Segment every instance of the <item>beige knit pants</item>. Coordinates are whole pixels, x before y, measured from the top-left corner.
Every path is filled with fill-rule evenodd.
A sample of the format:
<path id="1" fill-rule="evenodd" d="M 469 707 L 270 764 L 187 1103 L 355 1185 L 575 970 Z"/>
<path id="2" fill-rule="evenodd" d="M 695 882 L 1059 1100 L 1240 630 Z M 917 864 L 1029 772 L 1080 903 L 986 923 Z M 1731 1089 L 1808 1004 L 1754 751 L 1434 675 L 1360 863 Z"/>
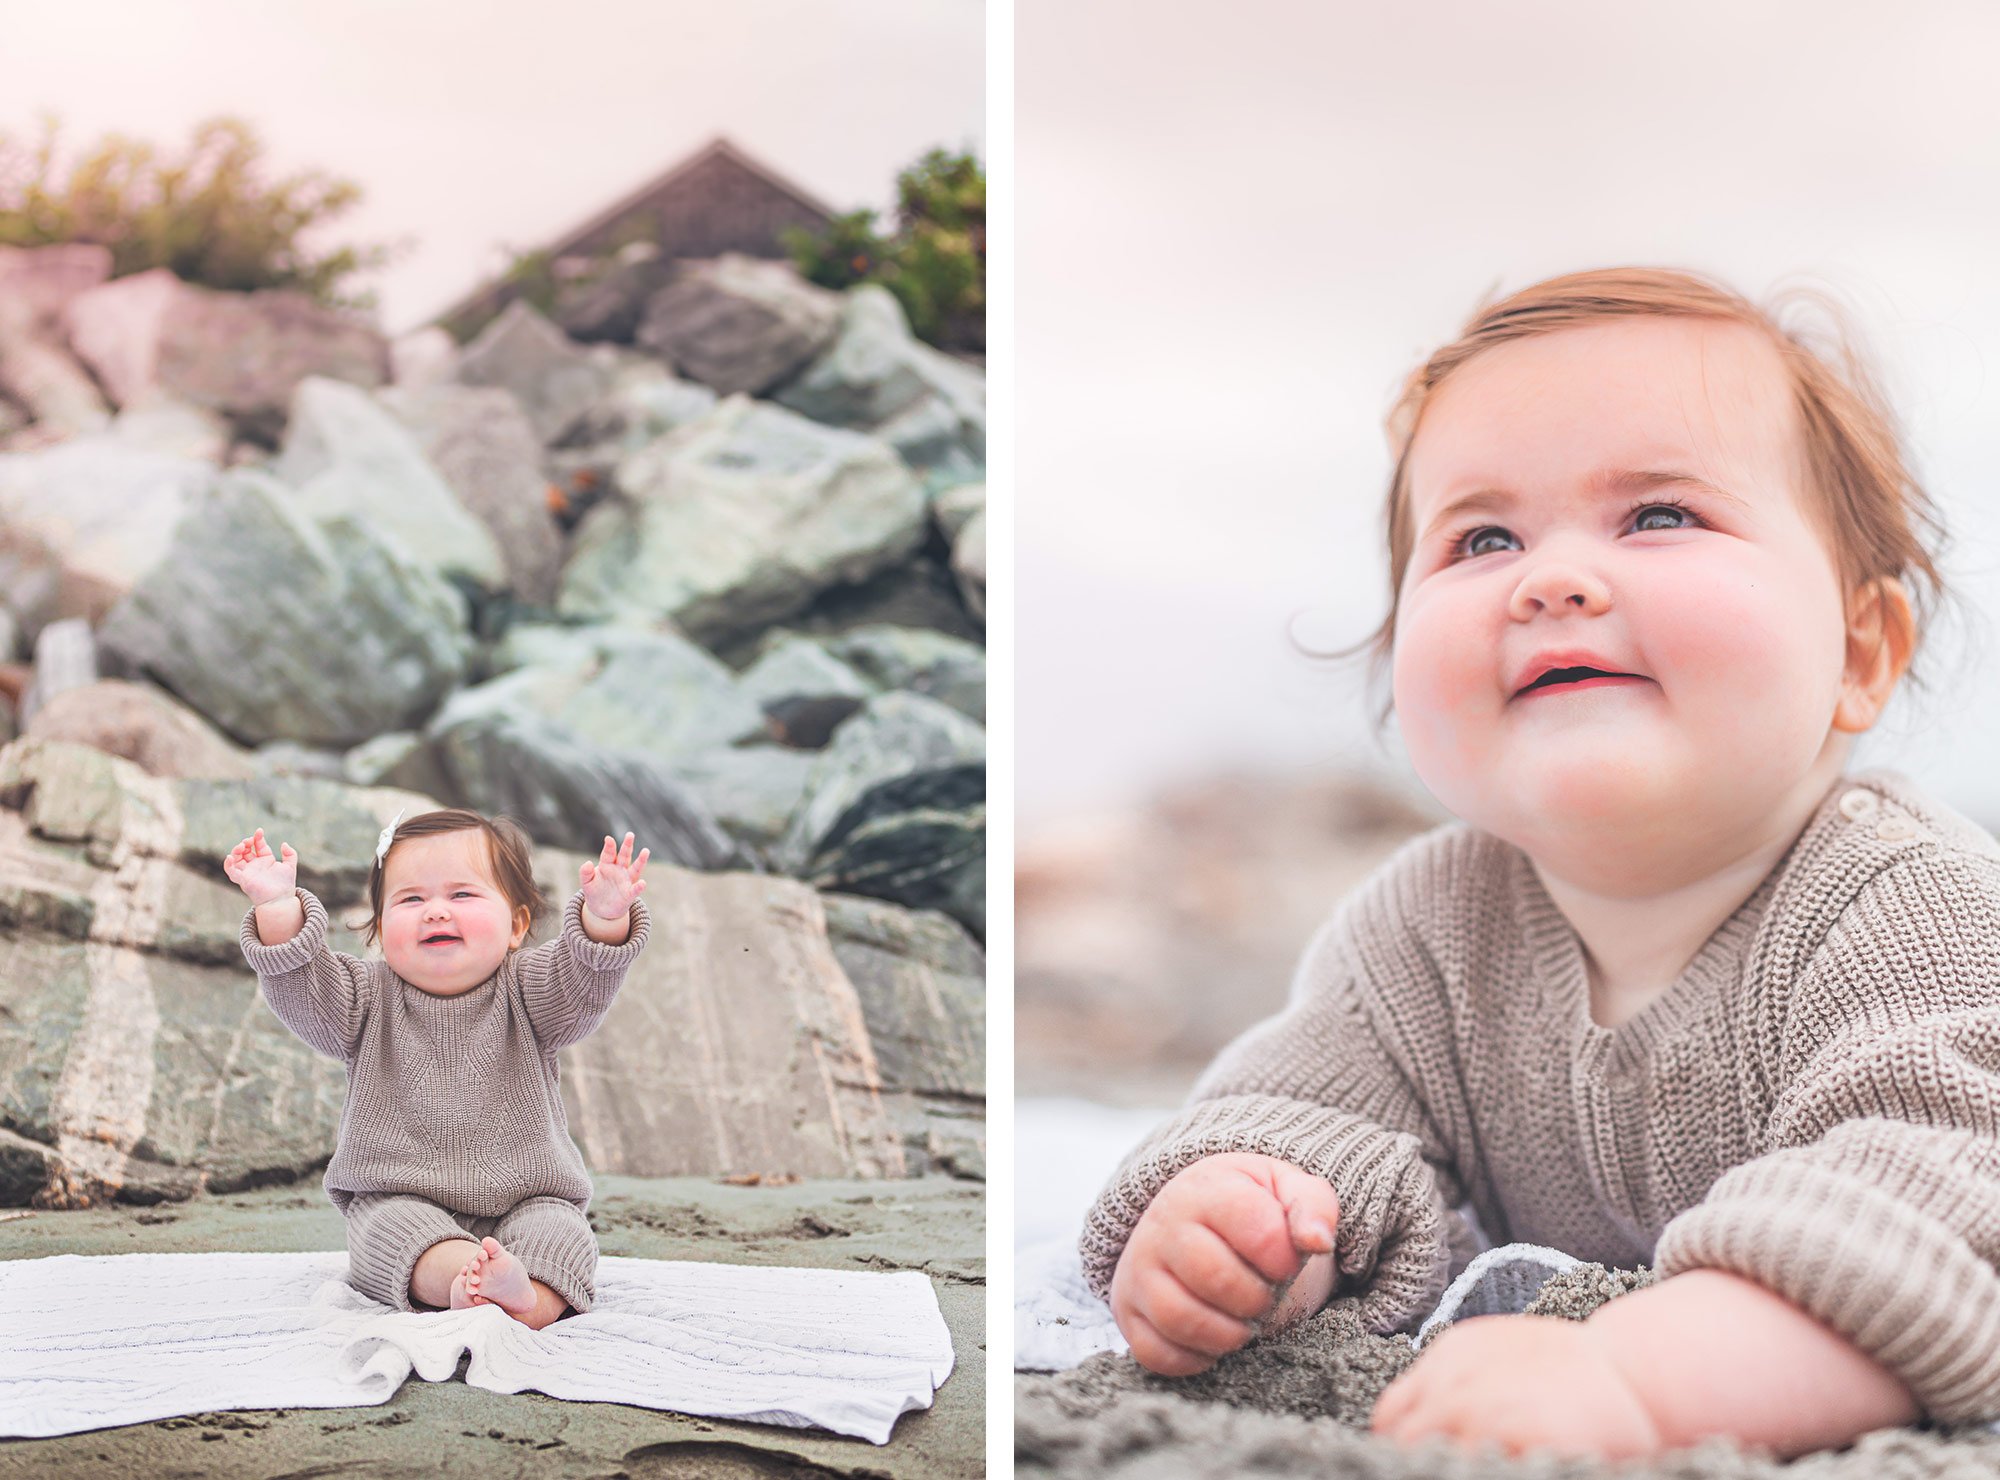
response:
<path id="1" fill-rule="evenodd" d="M 562 1198 L 543 1196 L 526 1199 L 496 1219 L 463 1214 L 416 1196 L 354 1193 L 343 1210 L 350 1261 L 348 1282 L 365 1295 L 401 1310 L 426 1310 L 412 1301 L 409 1279 L 422 1252 L 442 1240 L 493 1236 L 529 1273 L 559 1294 L 579 1314 L 593 1308 L 597 1243 L 582 1208 Z"/>

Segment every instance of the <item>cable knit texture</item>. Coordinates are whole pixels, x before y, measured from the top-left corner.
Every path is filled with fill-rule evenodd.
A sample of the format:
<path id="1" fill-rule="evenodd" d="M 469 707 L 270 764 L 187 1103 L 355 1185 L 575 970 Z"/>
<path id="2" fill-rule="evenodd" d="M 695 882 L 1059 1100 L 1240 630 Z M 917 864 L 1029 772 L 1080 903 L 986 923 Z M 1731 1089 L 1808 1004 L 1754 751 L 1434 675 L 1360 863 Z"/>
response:
<path id="1" fill-rule="evenodd" d="M 257 935 L 254 909 L 246 913 L 239 942 L 275 1015 L 309 1046 L 347 1066 L 347 1093 L 324 1188 L 344 1215 L 358 1193 L 418 1196 L 470 1217 L 499 1219 L 529 1198 L 554 1197 L 585 1210 L 593 1184 L 569 1131 L 559 1089 L 557 1050 L 588 1035 L 601 1022 L 650 930 L 644 901 L 633 903 L 629 939 L 615 946 L 592 940 L 582 928 L 583 894 L 569 898 L 558 935 L 537 947 L 511 952 L 490 980 L 458 996 L 434 996 L 403 980 L 384 961 L 365 961 L 329 948 L 327 910 L 310 891 L 300 888 L 306 923 L 290 941 L 265 946 Z M 590 1276 L 570 1262 L 554 1272 L 574 1290 Z M 523 1255 L 530 1273 L 562 1289 Z"/>
<path id="2" fill-rule="evenodd" d="M 1201 1155 L 1261 1151 L 1328 1178 L 1341 1202 L 1336 1263 L 1374 1331 L 1406 1329 L 1437 1301 L 1463 1224 L 1449 1209 L 1467 1201 L 1493 1243 L 1531 1242 L 1611 1265 L 1725 1269 L 1780 1293 L 1896 1373 L 1934 1419 L 2000 1418 L 2000 841 L 1889 769 L 1840 777 L 1780 862 L 1659 996 L 1615 1030 L 1594 1023 L 1582 944 L 1517 847 L 1456 822 L 1409 841 L 1348 898 L 1305 951 L 1285 1011 L 1241 1036 L 1203 1076 L 1188 1107 L 1129 1157 L 1088 1216 L 1081 1247 L 1091 1287 L 1102 1296 L 1136 1221 L 1167 1179 Z"/>

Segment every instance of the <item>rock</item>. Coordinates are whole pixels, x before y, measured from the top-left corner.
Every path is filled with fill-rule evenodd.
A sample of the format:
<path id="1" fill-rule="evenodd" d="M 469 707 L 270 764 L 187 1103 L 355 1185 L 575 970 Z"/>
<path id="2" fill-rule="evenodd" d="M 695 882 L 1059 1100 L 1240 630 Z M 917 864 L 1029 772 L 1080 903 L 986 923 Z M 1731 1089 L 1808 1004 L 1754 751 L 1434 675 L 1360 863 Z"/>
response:
<path id="1" fill-rule="evenodd" d="M 163 396 L 120 412 L 111 420 L 108 430 L 109 441 L 136 451 L 220 466 L 230 456 L 232 432 L 226 420 L 214 412 Z"/>
<path id="2" fill-rule="evenodd" d="M 0 605 L 0 664 L 10 663 L 23 652 L 19 623 L 13 615 L 4 605 Z"/>
<path id="3" fill-rule="evenodd" d="M 727 866 L 737 858 L 737 849 L 699 799 L 656 756 L 598 747 L 561 724 L 536 714 L 497 709 L 460 717 L 448 715 L 427 733 L 430 756 L 446 779 L 446 800 L 490 814 L 504 813 L 515 818 L 537 842 L 591 850 L 606 836 L 634 832 L 656 859 L 705 870 Z"/>
<path id="4" fill-rule="evenodd" d="M 67 438 L 100 430 L 109 422 L 110 411 L 88 373 L 48 329 L 34 323 L 28 304 L 0 296 L 0 390 L 26 410 L 39 432 L 53 438 Z"/>
<path id="5" fill-rule="evenodd" d="M 635 337 L 641 346 L 655 352 L 685 374 L 726 396 L 741 393 L 762 395 L 800 369 L 832 342 L 841 325 L 841 296 L 805 281 L 788 265 L 729 252 L 716 259 L 681 263 L 673 278 L 650 299 Z"/>
<path id="6" fill-rule="evenodd" d="M 812 640 L 784 632 L 738 680 L 740 691 L 760 706 L 784 744 L 801 749 L 819 749 L 826 744 L 833 730 L 862 706 L 876 689 L 862 675 Z"/>
<path id="7" fill-rule="evenodd" d="M 916 908 L 941 910 L 985 937 L 985 768 L 983 762 L 919 771 L 889 779 L 866 790 L 823 835 L 802 873 L 820 889 L 867 895 Z"/>
<path id="8" fill-rule="evenodd" d="M 616 370 L 606 394 L 574 422 L 559 447 L 586 462 L 602 462 L 609 470 L 625 455 L 636 451 L 668 433 L 709 413 L 717 403 L 716 393 L 705 385 L 679 378 L 658 361 L 648 360 Z"/>
<path id="9" fill-rule="evenodd" d="M 931 508 L 934 521 L 948 544 L 955 541 L 960 531 L 973 517 L 985 509 L 985 486 L 983 481 L 950 486 L 937 492 L 932 499 Z"/>
<path id="10" fill-rule="evenodd" d="M 383 384 L 389 376 L 388 342 L 378 331 L 343 313 L 322 307 L 301 291 L 278 288 L 238 294 L 187 285 L 163 268 L 112 281 L 77 296 L 65 309 L 70 346 L 92 369 L 116 405 L 127 408 L 161 390 L 178 399 L 222 413 L 256 440 L 274 442 L 299 382 L 315 374 L 370 388 Z"/>
<path id="11" fill-rule="evenodd" d="M 826 652 L 882 689 L 902 690 L 939 700 L 984 725 L 985 718 L 986 671 L 985 650 L 979 645 L 932 630 L 871 623 L 823 639 Z"/>
<path id="12" fill-rule="evenodd" d="M 423 737 L 419 732 L 399 731 L 378 736 L 346 752 L 342 760 L 342 777 L 352 785 L 371 786 L 381 784 L 398 784 L 387 780 L 391 772 L 412 755 L 424 747 Z M 430 791 L 430 787 L 417 787 L 416 790 Z"/>
<path id="13" fill-rule="evenodd" d="M 300 503 L 319 521 L 349 514 L 374 532 L 395 537 L 412 558 L 443 576 L 458 576 L 490 591 L 505 585 L 505 568 L 493 533 L 462 504 L 410 432 L 365 390 L 333 380 L 310 376 L 298 384 L 281 453 L 270 471 L 297 490 Z"/>
<path id="14" fill-rule="evenodd" d="M 213 488 L 218 472 L 206 462 L 140 450 L 102 436 L 79 439 L 40 450 L 0 454 L 0 555 L 39 572 L 47 587 L 42 599 L 18 610 L 38 609 L 42 620 L 75 616 L 98 622 L 158 563 L 183 516 Z M 11 601 L 19 588 L 12 572 L 0 570 Z"/>
<path id="15" fill-rule="evenodd" d="M 977 470 L 984 462 L 984 375 L 914 338 L 896 297 L 879 284 L 862 284 L 845 293 L 839 333 L 820 356 L 771 394 L 773 400 L 819 422 L 876 433 L 894 446 L 914 468 L 949 467 L 953 472 Z"/>
<path id="16" fill-rule="evenodd" d="M 983 507 L 963 527 L 954 543 L 951 566 L 967 606 L 974 616 L 983 622 L 985 618 L 986 564 L 986 516 Z"/>
<path id="17" fill-rule="evenodd" d="M 764 745 L 713 749 L 675 758 L 668 764 L 671 774 L 695 793 L 725 831 L 755 857 L 764 857 L 778 841 L 804 796 L 813 771 L 814 755 L 778 746 Z"/>
<path id="18" fill-rule="evenodd" d="M 390 347 L 393 387 L 414 393 L 452 380 L 456 373 L 460 352 L 450 333 L 442 327 L 431 325 L 403 334 L 392 341 Z"/>
<path id="19" fill-rule="evenodd" d="M 227 883 L 220 864 L 225 855 L 256 827 L 263 827 L 276 852 L 278 842 L 289 842 L 299 854 L 299 882 L 327 901 L 365 900 L 378 833 L 400 810 L 411 816 L 439 806 L 432 797 L 394 788 L 359 788 L 321 777 L 268 775 L 247 781 L 188 780 L 175 785 L 183 825 L 176 857 L 184 866 Z M 230 925 L 231 942 L 243 911 L 239 906 Z"/>
<path id="20" fill-rule="evenodd" d="M 107 281 L 113 268 L 113 255 L 109 247 L 92 243 L 67 243 L 34 248 L 0 246 L 0 301 L 20 305 L 37 327 L 58 323 L 71 300 Z"/>
<path id="21" fill-rule="evenodd" d="M 514 393 L 543 444 L 556 442 L 578 417 L 602 399 L 610 383 L 610 371 L 570 341 L 557 328 L 525 302 L 516 299 L 461 353 L 456 378 L 465 385 L 501 387 Z"/>
<path id="22" fill-rule="evenodd" d="M 583 275 L 558 284 L 552 313 L 557 324 L 570 338 L 584 343 L 599 342 L 632 343 L 648 301 L 673 274 L 674 263 L 654 243 L 641 241 L 629 244 L 606 262 L 591 264 Z"/>
<path id="23" fill-rule="evenodd" d="M 823 428 L 781 409 L 737 397 L 628 458 L 617 470 L 623 499 L 595 508 L 580 527 L 562 582 L 559 610 L 580 616 L 608 616 L 629 610 L 669 618 L 698 640 L 718 639 L 756 629 L 804 607 L 823 589 L 863 579 L 909 556 L 923 541 L 926 513 L 922 493 L 912 475 L 886 447 L 861 435 Z"/>
<path id="24" fill-rule="evenodd" d="M 260 745 L 253 754 L 254 774 L 267 777 L 303 777 L 345 782 L 344 756 L 341 751 L 305 746 L 286 739 Z"/>
<path id="25" fill-rule="evenodd" d="M 556 721 L 590 743 L 608 748 L 644 751 L 665 760 L 765 737 L 765 716 L 725 665 L 685 638 L 671 632 L 592 627 L 578 629 L 516 628 L 503 660 L 512 670 L 454 696 L 436 723 L 446 725 L 479 712 L 533 712 Z"/>
<path id="26" fill-rule="evenodd" d="M 775 877 L 737 873 L 702 875 L 679 869 L 649 870 L 648 902 L 656 922 L 653 944 L 637 958 L 602 1027 L 565 1053 L 562 1084 L 569 1127 L 593 1169 L 651 1177 L 689 1173 L 895 1177 L 913 1170 L 885 1105 L 862 1005 L 830 942 L 820 900 L 809 887 Z M 557 898 L 572 890 L 582 855 L 537 854 L 538 876 Z"/>
<path id="27" fill-rule="evenodd" d="M 21 701 L 19 716 L 22 725 L 30 724 L 41 706 L 68 691 L 94 684 L 98 677 L 95 641 L 88 623 L 78 617 L 51 623 L 42 629 L 35 643 L 34 677 Z"/>
<path id="28" fill-rule="evenodd" d="M 131 761 L 154 776 L 184 778 L 246 779 L 255 773 L 249 753 L 231 744 L 223 735 L 164 691 L 150 685 L 107 679 L 61 693 L 40 707 L 25 732 L 34 739 L 82 744 Z"/>
<path id="29" fill-rule="evenodd" d="M 258 472 L 234 471 L 179 527 L 165 558 L 108 617 L 99 633 L 102 644 L 131 666 L 149 673 L 241 744 L 288 738 L 315 745 L 349 746 L 388 730 L 415 728 L 462 679 L 470 656 L 464 599 L 430 572 L 347 516 L 318 526 L 297 511 L 293 493 Z"/>
<path id="30" fill-rule="evenodd" d="M 985 734 L 978 725 L 939 702 L 916 695 L 894 692 L 877 696 L 838 729 L 816 763 L 806 801 L 792 819 L 775 857 L 788 873 L 803 869 L 849 808 L 875 786 L 896 776 L 985 760 Z"/>
<path id="31" fill-rule="evenodd" d="M 522 601 L 538 607 L 553 606 L 564 550 L 564 536 L 550 514 L 547 483 L 541 472 L 542 449 L 534 428 L 512 393 L 501 388 L 438 384 L 418 389 L 393 388 L 378 393 L 378 400 L 410 433 L 423 456 L 452 489 L 461 505 L 482 521 L 497 544 L 505 572 L 505 584 Z"/>

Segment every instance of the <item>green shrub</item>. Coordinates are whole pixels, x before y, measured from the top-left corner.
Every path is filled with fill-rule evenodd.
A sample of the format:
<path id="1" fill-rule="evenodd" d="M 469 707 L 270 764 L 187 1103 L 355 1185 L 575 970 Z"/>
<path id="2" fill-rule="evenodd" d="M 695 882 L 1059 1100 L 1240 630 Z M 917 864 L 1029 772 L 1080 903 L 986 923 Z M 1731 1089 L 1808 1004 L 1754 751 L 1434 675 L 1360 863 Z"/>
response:
<path id="1" fill-rule="evenodd" d="M 265 178 L 262 142 L 249 122 L 224 116 L 200 123 L 181 158 L 162 157 L 147 143 L 116 134 L 105 137 L 57 179 L 57 120 L 45 115 L 41 142 L 29 147 L 0 132 L 0 245 L 31 247 L 84 241 L 111 249 L 114 278 L 165 266 L 185 281 L 219 289 L 240 291 L 276 287 L 299 289 L 329 307 L 368 310 L 375 306 L 374 292 L 347 293 L 342 286 L 355 274 L 377 270 L 408 246 L 345 245 L 320 253 L 306 246 L 303 239 L 350 210 L 362 199 L 359 185 L 309 169 L 272 182 Z"/>
<path id="2" fill-rule="evenodd" d="M 863 281 L 879 282 L 898 298 L 917 336 L 942 348 L 984 351 L 985 338 L 985 176 L 976 156 L 933 149 L 899 175 L 895 229 L 887 238 L 876 233 L 874 211 L 864 210 L 838 216 L 825 232 L 788 231 L 784 241 L 801 273 L 814 282 L 841 290 Z"/>

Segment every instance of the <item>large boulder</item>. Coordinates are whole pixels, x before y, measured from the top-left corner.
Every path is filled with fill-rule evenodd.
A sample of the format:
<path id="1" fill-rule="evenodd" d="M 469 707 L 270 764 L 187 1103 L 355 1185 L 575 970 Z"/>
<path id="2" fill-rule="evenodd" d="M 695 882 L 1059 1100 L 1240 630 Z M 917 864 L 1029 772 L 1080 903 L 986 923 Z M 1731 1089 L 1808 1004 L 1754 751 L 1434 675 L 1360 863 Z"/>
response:
<path id="1" fill-rule="evenodd" d="M 21 304 L 37 327 L 58 323 L 71 300 L 107 281 L 113 268 L 113 255 L 109 247 L 92 243 L 71 243 L 32 248 L 0 246 L 0 303 Z"/>
<path id="2" fill-rule="evenodd" d="M 760 396 L 798 371 L 835 338 L 841 323 L 842 296 L 805 281 L 789 265 L 731 253 L 712 260 L 682 263 L 670 282 L 651 297 L 636 336 L 638 343 L 672 364 L 677 370 L 726 396 L 741 393 Z"/>
<path id="3" fill-rule="evenodd" d="M 367 387 L 384 385 L 390 373 L 388 342 L 381 333 L 350 315 L 321 306 L 301 291 L 282 289 L 226 293 L 187 284 L 163 268 L 112 281 L 75 297 L 63 313 L 71 347 L 91 368 L 116 405 L 124 408 L 160 393 L 225 414 L 248 435 L 274 442 L 297 386 L 308 376 L 319 375 Z"/>
<path id="4" fill-rule="evenodd" d="M 867 895 L 917 908 L 942 910 L 985 938 L 985 765 L 976 762 L 915 771 L 873 785 L 845 810 L 820 839 L 801 874 L 820 889 Z"/>
<path id="5" fill-rule="evenodd" d="M 109 615 L 99 633 L 101 643 L 132 669 L 152 676 L 242 744 L 287 738 L 314 745 L 350 746 L 384 731 L 417 727 L 465 677 L 470 651 L 464 597 L 404 552 L 349 516 L 316 525 L 297 508 L 296 495 L 265 475 L 240 469 L 224 475 L 215 495 L 194 508 L 176 531 L 164 558 Z"/>
<path id="6" fill-rule="evenodd" d="M 67 616 L 99 621 L 159 562 L 182 518 L 213 488 L 218 475 L 213 465 L 197 459 L 139 449 L 110 436 L 82 438 L 37 450 L 0 454 L 0 568 L 11 562 L 44 571 L 49 590 L 37 613 L 42 622 Z"/>
<path id="7" fill-rule="evenodd" d="M 823 638 L 825 650 L 835 659 L 867 678 L 881 690 L 900 690 L 939 700 L 980 723 L 985 723 L 986 655 L 983 646 L 930 629 L 871 623 Z"/>
<path id="8" fill-rule="evenodd" d="M 914 338 L 900 304 L 885 287 L 865 283 L 845 293 L 839 333 L 819 356 L 771 394 L 772 399 L 819 422 L 873 432 L 896 447 L 911 466 L 962 477 L 983 466 L 985 454 L 985 381 L 982 373 Z"/>
<path id="9" fill-rule="evenodd" d="M 463 350 L 459 358 L 456 376 L 464 385 L 498 387 L 514 393 L 543 444 L 556 442 L 578 417 L 602 399 L 612 379 L 612 369 L 574 343 L 529 304 L 516 299 Z"/>
<path id="10" fill-rule="evenodd" d="M 150 774 L 167 777 L 248 778 L 256 773 L 248 752 L 230 742 L 202 718 L 153 685 L 106 679 L 62 693 L 40 704 L 24 731 L 31 738 L 80 744 L 132 761 Z"/>
<path id="11" fill-rule="evenodd" d="M 90 375 L 48 328 L 36 323 L 27 303 L 0 295 L 0 392 L 25 409 L 39 435 L 54 440 L 101 430 L 109 421 L 110 411 Z"/>
<path id="12" fill-rule="evenodd" d="M 521 601 L 540 607 L 553 606 L 564 550 L 564 537 L 551 514 L 546 481 L 541 472 L 542 449 L 536 431 L 513 394 L 505 389 L 441 383 L 413 388 L 398 386 L 378 393 L 378 400 L 408 429 L 421 453 L 449 485 L 462 505 L 482 521 L 498 545 L 508 587 Z"/>
<path id="13" fill-rule="evenodd" d="M 413 559 L 444 576 L 457 576 L 490 591 L 505 585 L 505 568 L 492 531 L 463 505 L 406 427 L 365 390 L 339 381 L 308 376 L 296 391 L 282 449 L 270 471 L 296 489 L 302 506 L 321 522 L 343 514 L 399 541 Z"/>
<path id="14" fill-rule="evenodd" d="M 738 396 L 623 461 L 616 476 L 623 498 L 600 505 L 581 524 L 561 587 L 560 610 L 584 617 L 611 617 L 628 611 L 671 619 L 691 635 L 708 642 L 753 631 L 806 606 L 821 590 L 863 580 L 915 552 L 926 534 L 927 510 L 920 485 L 891 450 L 866 436 L 820 426 L 785 410 Z"/>

